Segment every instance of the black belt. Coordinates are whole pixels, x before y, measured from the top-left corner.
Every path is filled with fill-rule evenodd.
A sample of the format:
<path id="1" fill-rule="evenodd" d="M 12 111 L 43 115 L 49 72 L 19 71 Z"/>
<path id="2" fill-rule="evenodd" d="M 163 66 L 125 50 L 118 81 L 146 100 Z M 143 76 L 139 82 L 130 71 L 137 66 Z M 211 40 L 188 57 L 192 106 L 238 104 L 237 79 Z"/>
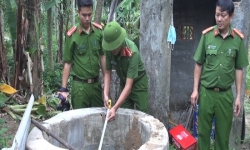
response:
<path id="1" fill-rule="evenodd" d="M 215 91 L 216 92 L 222 92 L 228 90 L 229 88 L 224 89 L 226 88 L 206 88 L 206 89 Z"/>
<path id="2" fill-rule="evenodd" d="M 74 75 L 73 78 L 73 80 L 81 82 L 90 83 L 88 84 L 94 83 L 99 81 L 99 76 L 95 77 L 96 78 L 86 79 L 81 79 Z"/>

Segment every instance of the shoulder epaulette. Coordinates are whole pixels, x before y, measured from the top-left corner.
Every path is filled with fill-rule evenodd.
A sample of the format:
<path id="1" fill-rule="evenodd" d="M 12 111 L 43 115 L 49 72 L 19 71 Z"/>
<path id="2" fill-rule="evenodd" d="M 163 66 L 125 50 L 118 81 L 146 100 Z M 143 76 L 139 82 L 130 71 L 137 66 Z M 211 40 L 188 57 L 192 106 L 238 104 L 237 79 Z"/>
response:
<path id="1" fill-rule="evenodd" d="M 209 33 L 208 32 L 213 30 L 214 28 L 214 26 L 212 26 L 202 31 L 202 35 L 203 34 Z"/>
<path id="2" fill-rule="evenodd" d="M 67 31 L 67 36 L 69 36 L 69 37 L 76 31 L 77 27 L 75 26 L 72 27 L 72 28 Z"/>
<path id="3" fill-rule="evenodd" d="M 244 35 L 240 32 L 242 31 L 237 30 L 239 29 L 234 28 L 233 30 L 237 35 L 243 39 L 244 39 Z"/>
<path id="4" fill-rule="evenodd" d="M 102 25 L 99 24 L 95 22 L 94 21 L 93 25 L 98 28 L 102 30 Z"/>
<path id="5" fill-rule="evenodd" d="M 130 50 L 128 46 L 127 46 L 123 49 L 122 53 L 124 57 L 125 56 L 132 57 L 133 52 Z"/>

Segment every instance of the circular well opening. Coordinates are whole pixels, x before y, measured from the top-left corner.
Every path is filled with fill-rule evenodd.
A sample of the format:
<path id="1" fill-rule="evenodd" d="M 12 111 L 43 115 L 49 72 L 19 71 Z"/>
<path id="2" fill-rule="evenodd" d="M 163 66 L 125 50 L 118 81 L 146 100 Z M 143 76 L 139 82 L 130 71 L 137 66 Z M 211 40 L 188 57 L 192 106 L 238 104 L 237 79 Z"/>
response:
<path id="1" fill-rule="evenodd" d="M 106 128 L 102 146 L 102 150 L 131 150 L 135 149 L 144 150 L 150 150 L 154 149 L 161 150 L 168 150 L 168 134 L 166 129 L 164 125 L 157 119 L 147 114 L 134 110 L 119 108 L 116 114 L 116 118 L 114 121 L 108 122 Z M 63 139 L 70 145 L 74 147 L 78 150 L 97 150 L 99 146 L 107 110 L 104 108 L 87 108 L 83 109 L 80 109 L 64 112 L 57 115 L 43 122 L 44 126 L 51 131 L 56 135 Z M 66 148 L 56 140 L 50 136 L 48 136 L 45 132 L 41 132 L 38 128 L 34 127 L 30 133 L 27 140 L 26 146 L 28 150 L 43 150 L 47 149 L 62 150 Z"/>

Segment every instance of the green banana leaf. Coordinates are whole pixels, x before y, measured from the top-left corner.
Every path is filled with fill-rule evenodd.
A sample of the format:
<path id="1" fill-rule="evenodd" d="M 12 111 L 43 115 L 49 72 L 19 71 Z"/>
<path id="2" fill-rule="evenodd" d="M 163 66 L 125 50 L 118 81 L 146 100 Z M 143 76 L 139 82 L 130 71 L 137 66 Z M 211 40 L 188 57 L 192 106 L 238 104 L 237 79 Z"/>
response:
<path id="1" fill-rule="evenodd" d="M 55 5 L 62 2 L 62 0 L 50 0 L 50 1 L 45 3 L 45 9 L 46 11 L 51 8 Z"/>
<path id="2" fill-rule="evenodd" d="M 7 99 L 7 97 L 4 93 L 0 92 L 0 108 L 3 108 L 5 106 L 5 102 Z"/>
<path id="3" fill-rule="evenodd" d="M 34 106 L 37 108 L 36 113 L 41 116 L 46 116 L 46 109 L 45 105 L 41 104 L 37 106 Z"/>
<path id="4" fill-rule="evenodd" d="M 17 5 L 15 1 L 16 0 L 5 0 L 4 3 L 5 1 L 5 5 L 6 9 L 5 12 L 7 19 L 7 20 L 9 27 L 10 32 L 12 40 L 12 43 L 16 38 L 16 33 L 17 35 L 16 26 L 17 26 L 16 21 L 17 20 L 16 15 L 17 9 Z"/>
<path id="5" fill-rule="evenodd" d="M 58 110 L 56 109 L 58 104 L 59 104 L 59 98 L 54 97 L 50 97 L 52 98 L 47 99 L 47 104 L 55 110 Z"/>

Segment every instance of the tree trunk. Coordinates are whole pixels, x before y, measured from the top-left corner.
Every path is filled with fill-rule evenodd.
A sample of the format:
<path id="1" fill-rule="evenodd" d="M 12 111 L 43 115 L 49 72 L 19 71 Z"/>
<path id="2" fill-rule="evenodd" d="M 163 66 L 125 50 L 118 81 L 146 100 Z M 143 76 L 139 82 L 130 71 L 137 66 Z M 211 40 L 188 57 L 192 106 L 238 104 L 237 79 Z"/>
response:
<path id="1" fill-rule="evenodd" d="M 58 53 L 59 57 L 59 62 L 63 61 L 62 60 L 63 45 L 63 35 L 64 31 L 63 30 L 63 18 L 64 18 L 62 14 L 63 13 L 59 13 L 59 49 Z M 58 11 L 63 11 L 63 7 L 64 6 L 60 5 L 60 10 Z"/>
<path id="2" fill-rule="evenodd" d="M 1 21 L 0 19 L 1 25 L 0 23 L 1 26 L 1 30 L 3 34 L 4 30 L 4 13 L 2 8 L 3 4 L 3 1 L 1 1 L 0 4 L 0 15 Z"/>
<path id="3" fill-rule="evenodd" d="M 53 15 L 54 24 L 55 30 L 56 35 L 55 33 L 56 39 L 56 44 L 59 45 L 59 33 L 60 35 L 59 30 L 59 24 L 58 26 L 59 22 L 59 18 L 58 20 L 59 16 L 59 13 L 58 15 L 59 12 L 58 7 L 55 7 L 55 12 L 58 12 L 56 13 Z M 61 61 L 60 60 L 59 56 L 60 58 L 59 53 L 59 47 L 58 50 L 56 52 L 56 61 L 57 63 Z"/>
<path id="4" fill-rule="evenodd" d="M 72 26 L 76 25 L 75 24 L 75 10 L 76 12 L 75 5 L 75 0 L 72 0 L 71 5 L 71 10 L 72 8 L 71 13 L 72 17 L 71 15 L 72 21 Z"/>
<path id="5" fill-rule="evenodd" d="M 47 44 L 48 54 L 49 66 L 49 70 L 52 71 L 54 67 L 53 61 L 53 57 L 52 44 L 52 10 L 51 8 L 47 10 L 47 34 L 48 44 L 47 42 L 48 46 Z M 51 0 L 47 0 L 49 1 Z"/>
<path id="6" fill-rule="evenodd" d="M 169 103 L 170 87 L 170 80 L 171 58 L 171 48 L 169 47 L 166 39 L 170 25 L 171 21 L 171 16 L 173 9 L 173 0 L 163 0 L 159 1 L 147 0 L 141 0 L 140 3 L 141 16 L 140 23 L 140 34 L 141 32 L 140 41 L 140 50 L 143 61 L 145 64 L 146 68 L 149 78 L 149 89 L 150 93 L 149 102 L 149 114 L 160 120 L 168 128 Z"/>
<path id="7" fill-rule="evenodd" d="M 23 76 L 22 75 L 22 72 L 24 68 L 23 65 L 24 60 L 23 59 L 23 38 L 22 40 L 23 34 L 22 18 L 23 4 L 23 0 L 19 0 L 18 2 L 17 17 L 17 37 L 15 49 L 15 64 L 14 77 L 13 84 L 14 88 L 20 90 L 20 84 L 19 77 Z"/>
<path id="8" fill-rule="evenodd" d="M 30 25 L 29 29 L 27 45 L 28 49 L 34 50 L 32 52 L 32 58 L 31 58 L 33 62 L 32 73 L 32 79 L 35 86 L 31 85 L 30 86 L 31 94 L 32 92 L 37 99 L 41 94 L 42 92 L 42 73 L 41 54 L 40 47 L 42 42 L 41 41 L 40 22 L 40 0 L 29 0 L 25 1 L 27 2 L 26 4 L 28 8 L 27 11 L 27 17 L 29 21 L 30 19 Z"/>
<path id="9" fill-rule="evenodd" d="M 102 0 L 98 0 L 96 6 L 96 8 L 94 20 L 95 22 L 101 24 L 102 12 L 103 7 L 104 3 L 104 1 Z"/>
<path id="10" fill-rule="evenodd" d="M 63 7 L 62 11 L 65 10 L 67 11 L 64 11 L 64 15 L 66 19 L 67 20 L 64 20 L 65 27 L 66 31 L 68 31 L 70 23 L 70 19 L 71 21 L 70 16 L 71 16 L 70 13 L 66 13 L 70 11 L 67 10 L 70 10 L 71 7 L 67 7 L 70 6 L 70 1 L 66 1 L 62 3 L 62 9 Z"/>
<path id="11" fill-rule="evenodd" d="M 110 7 L 110 11 L 108 17 L 107 23 L 108 23 L 114 20 L 115 18 L 114 19 L 115 9 L 116 9 L 118 4 L 118 0 L 112 0 L 111 6 Z"/>
<path id="12" fill-rule="evenodd" d="M 1 7 L 0 7 L 0 27 L 1 25 L 0 30 L 0 82 L 2 81 L 8 84 L 9 84 L 8 71 L 8 67 L 6 59 L 6 54 L 4 46 L 4 30 L 3 25 L 4 27 L 3 16 L 3 12 Z M 0 6 L 1 6 L 3 5 L 1 3 Z"/>

